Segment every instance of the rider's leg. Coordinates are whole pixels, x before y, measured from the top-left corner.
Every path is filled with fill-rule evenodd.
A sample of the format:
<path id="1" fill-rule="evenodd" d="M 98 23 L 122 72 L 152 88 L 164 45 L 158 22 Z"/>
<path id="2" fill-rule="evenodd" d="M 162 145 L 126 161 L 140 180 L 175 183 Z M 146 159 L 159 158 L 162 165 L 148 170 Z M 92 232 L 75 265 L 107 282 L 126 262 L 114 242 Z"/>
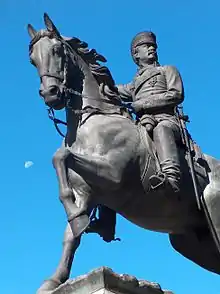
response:
<path id="1" fill-rule="evenodd" d="M 154 129 L 153 134 L 153 139 L 155 143 L 157 151 L 158 158 L 160 162 L 162 174 L 154 175 L 150 178 L 152 188 L 159 188 L 163 183 L 168 182 L 174 192 L 179 192 L 180 188 L 180 178 L 181 174 L 180 167 L 179 154 L 177 145 L 177 141 L 179 138 L 179 130 L 177 125 L 167 120 L 160 121 Z"/>

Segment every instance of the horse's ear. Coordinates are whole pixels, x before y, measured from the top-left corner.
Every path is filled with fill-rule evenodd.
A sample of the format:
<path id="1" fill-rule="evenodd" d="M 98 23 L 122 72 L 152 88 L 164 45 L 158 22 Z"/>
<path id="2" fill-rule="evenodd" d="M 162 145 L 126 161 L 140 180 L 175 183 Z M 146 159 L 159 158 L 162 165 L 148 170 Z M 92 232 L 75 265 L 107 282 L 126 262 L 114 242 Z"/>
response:
<path id="1" fill-rule="evenodd" d="M 28 23 L 27 29 L 29 34 L 32 39 L 36 36 L 37 32 L 30 23 L 29 25 Z"/>
<path id="2" fill-rule="evenodd" d="M 48 31 L 53 32 L 55 32 L 59 37 L 60 35 L 60 34 L 58 30 L 50 18 L 47 13 L 44 13 L 44 19 L 45 25 Z"/>

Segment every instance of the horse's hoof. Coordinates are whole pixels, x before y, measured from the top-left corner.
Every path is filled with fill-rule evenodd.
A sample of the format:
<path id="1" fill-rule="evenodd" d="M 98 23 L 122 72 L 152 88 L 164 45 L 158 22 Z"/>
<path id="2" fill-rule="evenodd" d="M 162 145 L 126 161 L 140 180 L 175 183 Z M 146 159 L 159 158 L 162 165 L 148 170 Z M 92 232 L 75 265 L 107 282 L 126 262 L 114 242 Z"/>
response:
<path id="1" fill-rule="evenodd" d="M 47 279 L 49 280 L 45 280 L 43 284 L 41 286 L 37 291 L 37 294 L 47 294 L 51 293 L 51 291 L 55 290 L 57 287 L 61 285 L 61 282 L 57 280 L 51 279 Z"/>
<path id="2" fill-rule="evenodd" d="M 73 234 L 75 238 L 79 237 L 87 228 L 89 226 L 90 222 L 88 215 L 84 214 L 77 217 L 70 221 L 69 221 Z"/>

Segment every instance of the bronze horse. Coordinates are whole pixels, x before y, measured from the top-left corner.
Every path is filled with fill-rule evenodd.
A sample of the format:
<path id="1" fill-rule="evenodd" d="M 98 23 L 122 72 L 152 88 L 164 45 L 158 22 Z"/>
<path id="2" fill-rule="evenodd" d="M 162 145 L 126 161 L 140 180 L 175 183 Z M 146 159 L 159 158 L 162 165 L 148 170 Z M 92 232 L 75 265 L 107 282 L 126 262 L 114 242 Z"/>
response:
<path id="1" fill-rule="evenodd" d="M 68 223 L 64 238 L 63 251 L 59 266 L 53 276 L 44 283 L 37 292 L 52 291 L 68 279 L 74 255 L 80 243 L 81 236 L 89 226 L 91 210 L 98 205 L 103 205 L 121 215 L 133 223 L 145 229 L 169 234 L 171 243 L 175 250 L 204 268 L 215 273 L 220 274 L 220 255 L 218 250 L 220 237 L 220 219 L 219 215 L 220 201 L 220 162 L 211 156 L 203 155 L 203 159 L 200 164 L 194 159 L 194 167 L 198 185 L 202 210 L 198 209 L 185 150 L 180 148 L 182 177 L 181 194 L 179 199 L 168 193 L 165 186 L 164 191 L 150 191 L 148 179 L 159 168 L 155 153 L 154 143 L 140 124 L 135 124 L 122 103 L 112 77 L 108 69 L 100 63 L 106 59 L 94 50 L 89 50 L 87 44 L 76 38 L 63 38 L 46 13 L 44 17 L 46 30 L 37 31 L 29 24 L 28 31 L 31 37 L 31 41 L 29 49 L 30 59 L 37 69 L 40 77 L 40 94 L 47 106 L 56 110 L 66 109 L 67 132 L 63 144 L 53 157 L 53 162 L 57 175 L 59 184 L 60 198 L 67 215 Z"/>

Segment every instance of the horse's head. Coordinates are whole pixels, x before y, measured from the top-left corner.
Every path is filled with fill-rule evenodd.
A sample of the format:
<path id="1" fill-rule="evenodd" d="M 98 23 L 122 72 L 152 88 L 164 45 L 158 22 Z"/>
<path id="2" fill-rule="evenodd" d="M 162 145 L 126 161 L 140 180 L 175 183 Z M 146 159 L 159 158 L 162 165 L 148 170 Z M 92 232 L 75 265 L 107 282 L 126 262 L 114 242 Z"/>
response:
<path id="1" fill-rule="evenodd" d="M 37 68 L 40 78 L 40 86 L 39 93 L 40 95 L 48 106 L 58 110 L 65 107 L 65 90 L 68 82 L 67 77 L 68 66 L 70 66 L 70 63 L 68 59 L 67 50 L 69 50 L 68 45 L 65 41 L 61 36 L 59 32 L 47 14 L 44 14 L 44 18 L 45 24 L 47 29 L 38 31 L 38 32 L 34 29 L 32 25 L 28 24 L 28 30 L 31 40 L 29 52 L 30 58 L 31 63 Z"/>
<path id="2" fill-rule="evenodd" d="M 88 44 L 77 38 L 70 38 L 62 37 L 57 28 L 47 14 L 44 14 L 44 21 L 46 26 L 45 30 L 36 31 L 31 24 L 28 25 L 28 31 L 31 38 L 29 53 L 31 62 L 38 70 L 40 78 L 40 88 L 39 92 L 48 106 L 58 110 L 63 108 L 67 105 L 76 110 L 87 108 L 106 109 L 112 108 L 114 104 L 120 105 L 120 99 L 114 81 L 108 68 L 98 62 L 106 62 L 105 58 L 93 49 L 88 49 Z"/>

